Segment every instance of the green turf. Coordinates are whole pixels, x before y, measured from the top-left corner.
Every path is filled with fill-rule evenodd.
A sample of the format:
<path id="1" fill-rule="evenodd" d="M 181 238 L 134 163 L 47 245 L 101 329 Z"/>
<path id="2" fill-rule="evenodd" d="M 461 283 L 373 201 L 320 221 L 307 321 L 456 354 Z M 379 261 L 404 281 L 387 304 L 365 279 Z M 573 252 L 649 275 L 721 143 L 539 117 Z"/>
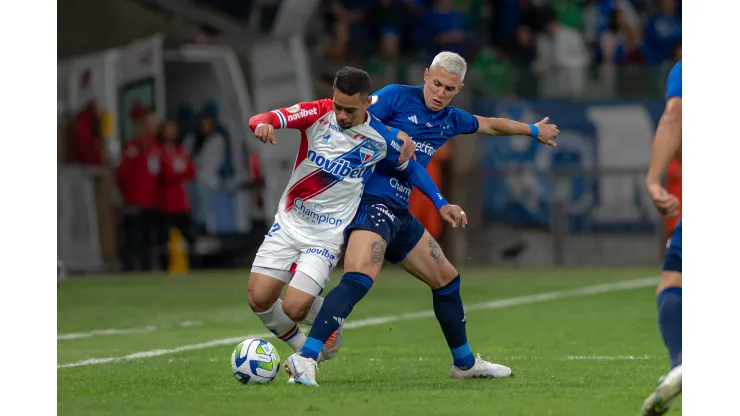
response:
<path id="1" fill-rule="evenodd" d="M 382 415 L 636 415 L 643 400 L 667 368 L 667 360 L 656 325 L 653 287 L 484 310 L 472 310 L 467 313 L 469 339 L 475 353 L 512 367 L 515 376 L 504 380 L 453 380 L 449 379 L 450 355 L 435 318 L 404 320 L 346 330 L 341 354 L 321 367 L 318 388 L 288 385 L 282 372 L 273 384 L 262 386 L 242 386 L 230 375 L 230 354 L 236 343 L 154 357 L 104 364 L 57 369 L 59 415 L 208 415 L 262 412 L 269 415 L 323 414 Z M 246 271 L 200 273 L 189 277 L 147 276 L 72 280 L 64 283 L 58 293 L 58 334 L 66 334 L 111 328 L 122 329 L 154 327 L 150 332 L 99 336 L 57 341 L 59 365 L 94 358 L 117 357 L 138 352 L 164 349 L 265 332 L 246 304 Z M 657 269 L 585 269 L 496 270 L 464 269 L 462 295 L 467 304 L 654 276 Z M 432 309 L 429 289 L 404 273 L 388 268 L 348 321 Z M 285 344 L 270 336 L 283 359 L 290 353 Z M 680 414 L 680 400 L 670 414 Z M 586 356 L 610 359 L 582 359 Z"/>

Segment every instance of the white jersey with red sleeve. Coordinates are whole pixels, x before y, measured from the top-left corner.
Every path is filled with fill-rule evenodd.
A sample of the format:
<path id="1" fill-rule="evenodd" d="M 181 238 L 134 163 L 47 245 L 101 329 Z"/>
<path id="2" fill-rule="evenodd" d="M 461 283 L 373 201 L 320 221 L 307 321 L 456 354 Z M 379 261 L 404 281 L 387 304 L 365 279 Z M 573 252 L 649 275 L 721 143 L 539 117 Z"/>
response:
<path id="1" fill-rule="evenodd" d="M 358 208 L 365 184 L 377 162 L 386 159 L 402 170 L 407 165 L 398 163 L 400 141 L 377 119 L 367 114 L 363 124 L 347 129 L 338 127 L 331 98 L 310 102 L 302 102 L 291 107 L 273 110 L 271 120 L 275 127 L 301 130 L 301 142 L 291 178 L 282 196 L 276 216 L 276 221 L 280 227 L 307 239 L 324 242 L 328 246 L 341 246 L 344 241 L 343 230 L 349 226 Z"/>

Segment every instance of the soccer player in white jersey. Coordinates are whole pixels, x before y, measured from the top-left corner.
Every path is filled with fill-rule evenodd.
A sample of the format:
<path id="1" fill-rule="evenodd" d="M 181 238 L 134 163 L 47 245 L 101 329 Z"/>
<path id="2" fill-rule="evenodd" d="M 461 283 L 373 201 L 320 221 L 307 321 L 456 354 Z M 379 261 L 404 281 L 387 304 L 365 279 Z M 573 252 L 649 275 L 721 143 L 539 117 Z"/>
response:
<path id="1" fill-rule="evenodd" d="M 370 101 L 370 76 L 358 68 L 346 67 L 336 73 L 333 98 L 301 103 L 254 116 L 250 120 L 250 127 L 261 141 L 276 144 L 274 128 L 293 128 L 301 131 L 301 142 L 293 173 L 280 202 L 274 222 L 255 258 L 248 283 L 248 304 L 269 331 L 298 351 L 307 339 L 296 323 L 312 324 L 324 301 L 319 297 L 342 253 L 345 229 L 355 216 L 366 181 L 372 175 L 375 163 L 385 160 L 404 172 L 409 180 L 434 202 L 444 219 L 455 227 L 468 221 L 459 206 L 448 204 L 422 166 L 409 158 L 413 153 L 412 146 L 403 158 L 401 152 L 403 143 L 398 137 L 404 135 L 399 130 L 387 127 L 367 112 Z M 324 344 L 319 360 L 332 358 L 341 344 L 341 325 Z M 281 291 L 288 284 L 284 300 L 279 299 Z M 295 263 L 295 273 L 290 272 Z"/>
<path id="2" fill-rule="evenodd" d="M 293 368 L 307 376 L 293 378 L 299 384 L 317 385 L 317 380 L 311 377 L 324 344 L 368 291 L 355 281 L 362 280 L 368 288 L 378 278 L 384 259 L 399 266 L 431 287 L 433 309 L 452 356 L 451 377 L 458 379 L 477 378 L 507 378 L 513 373 L 507 366 L 487 361 L 474 353 L 468 342 L 465 313 L 460 292 L 461 276 L 454 266 L 448 261 L 439 245 L 419 221 L 408 210 L 409 199 L 413 186 L 397 175 L 394 168 L 381 161 L 368 182 L 356 217 L 345 233 L 349 235 L 344 263 L 345 278 L 329 292 L 304 345 L 297 355 L 289 357 L 287 370 L 295 375 Z M 438 149 L 455 136 L 474 133 L 492 136 L 528 135 L 543 144 L 554 146 L 558 132 L 557 125 L 549 124 L 547 118 L 536 124 L 526 124 L 507 119 L 478 116 L 450 105 L 463 86 L 467 65 L 462 56 L 449 52 L 442 52 L 436 56 L 424 74 L 424 84 L 416 86 L 390 84 L 371 96 L 370 113 L 388 126 L 402 130 L 414 139 L 416 160 L 426 167 Z M 387 222 L 376 222 L 377 217 L 388 218 Z M 372 254 L 357 254 L 372 249 Z"/>

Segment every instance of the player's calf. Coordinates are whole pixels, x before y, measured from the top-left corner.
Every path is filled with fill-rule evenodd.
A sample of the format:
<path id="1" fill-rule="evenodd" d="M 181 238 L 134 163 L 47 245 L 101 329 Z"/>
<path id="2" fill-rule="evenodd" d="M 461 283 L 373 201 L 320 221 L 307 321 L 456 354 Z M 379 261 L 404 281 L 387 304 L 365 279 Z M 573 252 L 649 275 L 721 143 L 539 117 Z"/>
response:
<path id="1" fill-rule="evenodd" d="M 432 290 L 433 302 L 433 309 L 451 352 L 454 366 L 464 375 L 456 378 L 466 378 L 470 375 L 465 371 L 472 370 L 476 363 L 476 359 L 467 340 L 465 314 L 460 292 L 461 279 L 457 271 L 446 258 L 439 245 L 429 233 L 425 231 L 421 239 L 401 263 L 405 270 L 420 280 L 428 284 Z M 477 370 L 469 374 L 478 374 Z"/>
<path id="2" fill-rule="evenodd" d="M 674 270 L 664 270 L 661 275 L 661 281 L 656 291 L 656 300 L 658 311 L 658 321 L 662 337 L 668 350 L 671 362 L 671 369 L 680 364 L 681 360 L 682 344 L 682 272 Z"/>
<path id="3" fill-rule="evenodd" d="M 377 234 L 367 231 L 355 231 L 350 235 L 345 256 L 345 272 L 339 284 L 326 295 L 323 305 L 309 334 L 309 338 L 299 352 L 301 356 L 316 360 L 330 337 L 340 328 L 355 306 L 370 290 L 378 273 L 381 269 L 385 254 L 386 242 Z"/>
<path id="4" fill-rule="evenodd" d="M 295 322 L 303 322 L 307 317 L 311 309 L 315 299 L 319 291 L 316 291 L 316 295 L 306 292 L 291 285 L 287 290 L 283 302 L 282 309 L 289 318 Z"/>
<path id="5" fill-rule="evenodd" d="M 252 272 L 248 284 L 248 302 L 250 307 L 268 330 L 281 340 L 289 344 L 294 351 L 299 349 L 304 343 L 306 338 L 294 320 L 287 316 L 283 309 L 283 302 L 279 298 L 282 289 L 285 284 L 284 281 L 262 273 Z M 273 271 L 265 270 L 266 272 L 270 273 Z"/>

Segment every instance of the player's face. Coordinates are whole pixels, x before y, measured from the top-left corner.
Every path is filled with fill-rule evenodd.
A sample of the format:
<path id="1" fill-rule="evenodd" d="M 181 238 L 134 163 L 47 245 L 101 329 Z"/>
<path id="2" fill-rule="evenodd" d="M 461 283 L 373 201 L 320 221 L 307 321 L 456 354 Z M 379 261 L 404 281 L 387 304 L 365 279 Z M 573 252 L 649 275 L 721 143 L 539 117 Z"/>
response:
<path id="1" fill-rule="evenodd" d="M 346 129 L 362 124 L 364 122 L 367 110 L 370 103 L 370 97 L 359 93 L 351 96 L 347 95 L 334 88 L 333 103 L 333 109 L 335 113 L 339 127 Z"/>
<path id="2" fill-rule="evenodd" d="M 450 103 L 454 96 L 458 94 L 463 85 L 459 76 L 451 73 L 441 68 L 425 69 L 424 80 L 425 82 L 423 91 L 426 105 L 431 111 L 440 111 Z"/>

